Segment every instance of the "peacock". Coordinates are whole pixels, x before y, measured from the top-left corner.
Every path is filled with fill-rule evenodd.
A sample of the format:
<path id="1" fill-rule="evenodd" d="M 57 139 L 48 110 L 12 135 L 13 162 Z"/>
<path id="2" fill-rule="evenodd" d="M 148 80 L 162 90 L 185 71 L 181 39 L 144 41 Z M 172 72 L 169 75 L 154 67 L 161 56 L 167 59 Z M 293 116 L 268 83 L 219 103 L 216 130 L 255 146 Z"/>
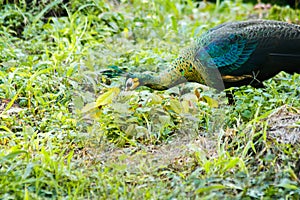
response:
<path id="1" fill-rule="evenodd" d="M 145 86 L 157 90 L 165 90 L 184 82 L 195 82 L 212 87 L 220 91 L 232 87 L 237 87 L 245 85 L 250 85 L 254 87 L 263 87 L 263 81 L 268 79 L 283 71 L 290 73 L 300 73 L 300 25 L 292 24 L 284 22 L 271 20 L 249 20 L 247 21 L 228 22 L 217 26 L 209 30 L 200 36 L 191 47 L 182 52 L 171 64 L 168 68 L 158 74 L 145 73 L 137 74 L 128 74 L 125 86 L 127 90 L 132 90 L 140 86 Z"/>

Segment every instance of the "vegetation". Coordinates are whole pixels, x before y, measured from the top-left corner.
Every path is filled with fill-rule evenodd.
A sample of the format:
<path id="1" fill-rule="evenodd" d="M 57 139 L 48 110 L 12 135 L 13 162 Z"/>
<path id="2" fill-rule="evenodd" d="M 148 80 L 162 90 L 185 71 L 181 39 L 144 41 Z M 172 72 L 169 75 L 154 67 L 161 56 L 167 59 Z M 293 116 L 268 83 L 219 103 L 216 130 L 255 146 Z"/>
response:
<path id="1" fill-rule="evenodd" d="M 225 95 L 197 84 L 188 83 L 165 91 L 152 91 L 144 86 L 135 91 L 123 91 L 125 78 L 120 71 L 133 72 L 160 71 L 199 35 L 210 28 L 227 21 L 242 20 L 260 17 L 298 23 L 300 14 L 298 10 L 275 6 L 266 11 L 254 10 L 253 5 L 237 1 L 219 1 L 215 3 L 196 2 L 189 0 L 131 0 L 111 1 L 95 0 L 51 1 L 43 0 L 40 4 L 21 2 L 13 4 L 5 3 L 0 7 L 0 43 L 1 55 L 0 78 L 0 199 L 177 199 L 190 198 L 213 199 L 223 198 L 230 199 L 300 199 L 300 164 L 298 160 L 300 155 L 300 74 L 290 75 L 283 73 L 267 81 L 265 89 L 255 89 L 251 87 L 233 88 L 235 105 L 228 105 Z"/>

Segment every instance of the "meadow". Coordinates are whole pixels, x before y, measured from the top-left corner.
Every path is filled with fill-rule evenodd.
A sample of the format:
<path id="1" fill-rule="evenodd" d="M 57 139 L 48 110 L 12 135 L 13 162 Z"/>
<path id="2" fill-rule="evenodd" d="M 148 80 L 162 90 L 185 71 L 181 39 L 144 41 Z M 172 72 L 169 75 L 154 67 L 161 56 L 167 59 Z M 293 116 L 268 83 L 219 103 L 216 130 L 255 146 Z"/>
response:
<path id="1" fill-rule="evenodd" d="M 260 18 L 300 23 L 300 11 L 286 6 L 273 5 L 269 10 L 255 9 L 253 4 L 245 3 L 241 0 L 228 0 L 212 2 L 185 0 L 92 0 L 51 1 L 43 0 L 39 2 L 18 1 L 12 4 L 3 1 L 0 10 L 0 199 L 221 199 L 300 199 L 300 74 L 291 75 L 283 72 L 265 82 L 265 88 L 256 89 L 250 86 L 228 89 L 234 96 L 234 104 L 229 104 L 224 92 L 219 93 L 213 89 L 194 83 L 186 83 L 164 91 L 157 91 L 144 87 L 131 91 L 124 91 L 126 73 L 160 72 L 200 35 L 211 28 L 224 22 Z"/>

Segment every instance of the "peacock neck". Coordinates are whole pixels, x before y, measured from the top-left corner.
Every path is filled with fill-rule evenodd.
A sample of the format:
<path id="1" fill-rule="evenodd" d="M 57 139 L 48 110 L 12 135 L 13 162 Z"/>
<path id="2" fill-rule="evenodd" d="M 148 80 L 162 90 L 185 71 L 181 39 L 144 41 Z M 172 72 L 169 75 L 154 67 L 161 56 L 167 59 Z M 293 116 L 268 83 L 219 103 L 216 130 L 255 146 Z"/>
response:
<path id="1" fill-rule="evenodd" d="M 201 71 L 204 69 L 199 61 L 195 59 L 195 53 L 196 49 L 194 46 L 193 48 L 187 49 L 177 58 L 173 61 L 169 67 L 158 75 L 148 74 L 143 74 L 139 77 L 141 84 L 156 90 L 164 90 L 185 82 L 189 81 L 190 82 L 197 82 L 203 84 L 206 82 L 201 75 Z"/>
<path id="2" fill-rule="evenodd" d="M 173 70 L 168 69 L 164 71 L 157 75 L 149 74 L 141 74 L 140 80 L 142 85 L 149 87 L 156 90 L 165 90 L 182 83 L 186 82 L 187 80 L 181 75 L 174 70 Z"/>

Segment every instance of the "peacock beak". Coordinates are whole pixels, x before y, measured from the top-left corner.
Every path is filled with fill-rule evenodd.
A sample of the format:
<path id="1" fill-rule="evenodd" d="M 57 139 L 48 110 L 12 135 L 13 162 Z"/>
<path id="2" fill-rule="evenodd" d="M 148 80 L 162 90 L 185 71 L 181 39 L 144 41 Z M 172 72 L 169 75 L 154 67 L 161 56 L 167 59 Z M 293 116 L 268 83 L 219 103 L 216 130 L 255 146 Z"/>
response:
<path id="1" fill-rule="evenodd" d="M 125 85 L 126 87 L 125 86 L 125 91 L 133 90 L 137 88 L 140 84 L 139 79 L 137 78 L 128 78 Z"/>

